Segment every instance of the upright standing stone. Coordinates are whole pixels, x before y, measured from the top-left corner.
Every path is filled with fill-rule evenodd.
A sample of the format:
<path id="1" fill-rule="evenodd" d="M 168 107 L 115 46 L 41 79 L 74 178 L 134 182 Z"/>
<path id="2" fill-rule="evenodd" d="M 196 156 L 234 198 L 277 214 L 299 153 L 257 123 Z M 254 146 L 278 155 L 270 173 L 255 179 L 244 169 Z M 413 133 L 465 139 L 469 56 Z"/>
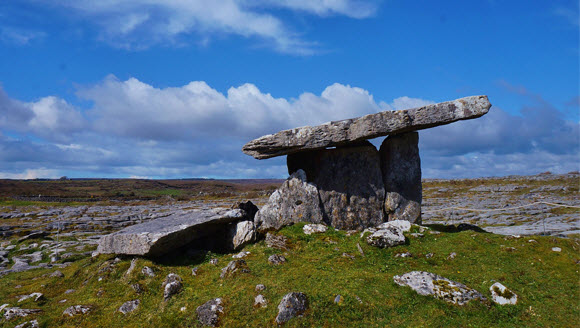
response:
<path id="1" fill-rule="evenodd" d="M 362 230 L 367 227 L 373 227 L 385 221 L 382 208 L 385 193 L 382 180 L 379 159 L 379 154 L 375 147 L 368 141 L 364 141 L 353 146 L 346 146 L 329 149 L 297 153 L 288 155 L 287 163 L 290 174 L 302 168 L 306 174 L 307 181 L 317 186 L 325 222 L 338 229 L 352 230 L 353 229 Z"/>
<path id="2" fill-rule="evenodd" d="M 421 223 L 421 203 L 422 197 L 421 168 L 418 145 L 418 141 L 419 137 L 417 132 L 410 132 L 401 134 L 388 136 L 383 142 L 380 148 L 381 167 L 386 196 L 384 205 L 385 213 L 389 221 L 394 220 L 404 220 L 419 224 Z"/>

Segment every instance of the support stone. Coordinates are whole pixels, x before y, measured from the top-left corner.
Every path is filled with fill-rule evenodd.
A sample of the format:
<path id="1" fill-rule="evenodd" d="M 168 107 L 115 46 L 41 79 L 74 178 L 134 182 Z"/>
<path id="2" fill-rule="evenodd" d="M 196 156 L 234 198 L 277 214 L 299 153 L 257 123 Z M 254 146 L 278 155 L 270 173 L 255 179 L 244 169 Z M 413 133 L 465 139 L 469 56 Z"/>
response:
<path id="1" fill-rule="evenodd" d="M 381 173 L 378 150 L 369 142 L 365 141 L 355 145 L 338 147 L 334 149 L 328 149 L 297 153 L 288 155 L 287 162 L 289 174 L 301 169 L 306 173 L 307 181 L 313 184 L 317 187 L 324 220 L 328 224 L 338 229 L 350 230 L 354 229 L 361 230 L 367 227 L 376 226 L 384 221 L 384 216 L 382 208 L 385 195 Z"/>
<path id="2" fill-rule="evenodd" d="M 419 136 L 417 132 L 410 132 L 401 134 L 388 136 L 383 142 L 380 148 L 381 167 L 386 196 L 384 205 L 385 213 L 389 221 L 394 220 L 404 220 L 419 224 L 421 223 L 421 203 L 422 197 L 421 168 L 418 144 Z"/>

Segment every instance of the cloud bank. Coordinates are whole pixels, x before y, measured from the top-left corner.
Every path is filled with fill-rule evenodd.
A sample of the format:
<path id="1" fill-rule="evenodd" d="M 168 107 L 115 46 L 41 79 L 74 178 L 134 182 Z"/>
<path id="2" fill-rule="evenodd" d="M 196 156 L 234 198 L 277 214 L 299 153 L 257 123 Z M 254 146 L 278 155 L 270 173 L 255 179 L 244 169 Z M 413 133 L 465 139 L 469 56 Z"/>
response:
<path id="1" fill-rule="evenodd" d="M 0 177 L 53 177 L 57 175 L 107 177 L 147 176 L 157 178 L 210 177 L 223 178 L 283 178 L 287 175 L 284 158 L 259 161 L 243 154 L 240 149 L 248 140 L 284 129 L 355 117 L 384 110 L 395 110 L 421 106 L 433 102 L 425 99 L 400 97 L 388 102 L 375 100 L 368 90 L 337 83 L 328 86 L 319 94 L 305 92 L 293 98 L 277 98 L 249 83 L 230 88 L 223 94 L 202 81 L 194 81 L 180 87 L 158 88 L 133 78 L 123 81 L 109 75 L 102 82 L 78 90 L 77 97 L 91 104 L 88 108 L 78 108 L 61 98 L 48 96 L 33 102 L 24 102 L 11 98 L 0 88 Z M 420 131 L 420 147 L 424 177 L 466 177 L 520 174 L 535 174 L 543 171 L 566 172 L 579 169 L 580 133 L 578 122 L 566 120 L 563 114 L 540 97 L 529 97 L 529 105 L 522 107 L 518 116 L 494 105 L 488 114 L 478 119 Z"/>

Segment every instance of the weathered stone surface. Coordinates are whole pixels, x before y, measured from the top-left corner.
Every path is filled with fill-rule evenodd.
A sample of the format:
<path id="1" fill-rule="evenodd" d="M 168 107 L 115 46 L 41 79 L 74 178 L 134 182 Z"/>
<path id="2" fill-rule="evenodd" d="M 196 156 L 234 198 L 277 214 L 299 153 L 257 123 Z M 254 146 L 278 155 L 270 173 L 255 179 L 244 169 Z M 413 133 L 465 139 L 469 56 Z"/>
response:
<path id="1" fill-rule="evenodd" d="M 266 298 L 261 294 L 260 294 L 256 296 L 255 299 L 253 306 L 256 307 L 267 307 L 267 305 L 268 303 Z"/>
<path id="2" fill-rule="evenodd" d="M 507 305 L 505 304 L 514 305 L 517 303 L 518 297 L 515 293 L 500 283 L 496 281 L 490 288 L 491 293 L 493 302 L 502 305 Z"/>
<path id="3" fill-rule="evenodd" d="M 255 215 L 254 222 L 257 230 L 262 233 L 272 230 L 277 230 L 285 226 L 300 222 L 304 222 L 319 223 L 323 222 L 323 217 L 318 194 L 316 186 L 306 181 L 306 174 L 301 169 L 291 175 L 269 198 L 268 203 L 261 208 Z"/>
<path id="4" fill-rule="evenodd" d="M 268 248 L 269 247 L 274 248 L 282 250 L 287 250 L 288 246 L 287 241 L 288 243 L 287 237 L 286 237 L 282 235 L 275 235 L 271 233 L 267 233 L 266 235 L 265 242 Z"/>
<path id="5" fill-rule="evenodd" d="M 421 223 L 421 205 L 422 197 L 421 166 L 418 145 L 419 136 L 417 132 L 403 133 L 405 134 L 390 135 L 384 140 L 380 148 L 381 166 L 382 174 L 386 195 L 384 207 L 388 220 L 404 220 L 419 224 Z"/>
<path id="6" fill-rule="evenodd" d="M 280 324 L 284 323 L 297 316 L 301 315 L 305 312 L 308 307 L 308 298 L 306 294 L 299 292 L 292 292 L 285 295 L 281 301 L 278 307 L 279 312 L 276 318 L 276 322 Z"/>
<path id="7" fill-rule="evenodd" d="M 274 254 L 270 256 L 269 255 L 268 262 L 275 265 L 279 265 L 284 263 L 286 262 L 286 258 L 283 255 L 279 254 Z"/>
<path id="8" fill-rule="evenodd" d="M 220 278 L 226 278 L 231 276 L 237 272 L 242 272 L 246 273 L 250 272 L 250 269 L 248 268 L 247 264 L 244 259 L 240 259 L 238 260 L 234 260 L 229 262 L 228 265 L 221 270 Z"/>
<path id="9" fill-rule="evenodd" d="M 230 210 L 222 208 L 217 208 L 209 210 L 194 210 L 175 214 L 128 227 L 110 235 L 102 236 L 96 252 L 104 254 L 117 254 L 138 255 L 156 257 L 164 254 L 172 250 L 185 245 L 199 238 L 206 236 L 226 224 L 244 219 L 247 213 L 240 209 Z"/>
<path id="10" fill-rule="evenodd" d="M 39 324 L 37 320 L 31 320 L 18 325 L 13 328 L 39 328 Z"/>
<path id="11" fill-rule="evenodd" d="M 233 250 L 237 250 L 241 248 L 245 245 L 255 240 L 256 236 L 255 226 L 253 221 L 241 221 L 237 223 L 232 223 L 229 229 L 228 234 L 228 243 L 231 239 L 231 243 L 228 247 Z"/>
<path id="12" fill-rule="evenodd" d="M 405 242 L 405 238 L 401 229 L 392 226 L 374 231 L 371 235 L 367 237 L 367 243 L 372 246 L 384 248 L 387 247 L 391 247 L 404 244 Z"/>
<path id="13" fill-rule="evenodd" d="M 29 299 L 33 299 L 36 302 L 46 299 L 42 293 L 36 292 L 31 294 L 21 296 L 18 301 L 19 303 L 25 301 Z"/>
<path id="14" fill-rule="evenodd" d="M 304 151 L 342 145 L 383 136 L 424 129 L 457 121 L 476 118 L 486 114 L 491 106 L 486 96 L 472 96 L 442 103 L 434 104 L 412 109 L 395 111 L 386 111 L 357 118 L 327 123 L 313 127 L 307 126 L 278 132 L 272 135 L 266 135 L 251 141 L 242 147 L 243 152 L 258 159 L 262 159 Z"/>
<path id="15" fill-rule="evenodd" d="M 327 231 L 327 227 L 325 225 L 321 224 L 306 224 L 303 228 L 303 232 L 308 235 L 315 233 L 323 233 Z"/>
<path id="16" fill-rule="evenodd" d="M 82 314 L 86 314 L 90 312 L 91 311 L 91 307 L 90 306 L 82 305 L 77 305 L 67 308 L 63 313 L 63 315 L 67 315 L 71 317 Z"/>
<path id="17" fill-rule="evenodd" d="M 403 232 L 409 232 L 411 229 L 411 224 L 409 221 L 403 220 L 392 220 L 394 221 L 385 222 L 381 224 L 376 227 L 377 230 L 384 229 L 392 227 L 400 229 Z"/>
<path id="18" fill-rule="evenodd" d="M 10 320 L 16 317 L 25 317 L 31 314 L 38 313 L 42 311 L 43 310 L 37 309 L 24 309 L 17 307 L 5 307 L 3 308 L 4 312 L 4 316 L 5 320 Z"/>
<path id="19" fill-rule="evenodd" d="M 219 314 L 225 312 L 223 307 L 221 298 L 216 298 L 211 300 L 210 300 L 197 308 L 196 311 L 198 317 L 198 321 L 205 326 L 215 327 L 218 323 L 219 319 Z"/>
<path id="20" fill-rule="evenodd" d="M 155 277 L 156 275 L 153 269 L 147 266 L 144 266 L 142 269 L 142 274 L 148 277 Z"/>
<path id="21" fill-rule="evenodd" d="M 169 273 L 162 285 L 162 287 L 164 291 L 164 299 L 165 301 L 169 300 L 172 296 L 180 292 L 183 286 L 182 283 L 182 278 L 178 275 L 173 273 Z"/>
<path id="22" fill-rule="evenodd" d="M 140 303 L 140 300 L 138 299 L 136 300 L 128 301 L 123 304 L 119 309 L 118 311 L 124 314 L 126 314 L 135 311 L 138 307 Z"/>
<path id="23" fill-rule="evenodd" d="M 384 195 L 384 189 L 379 160 L 379 154 L 375 147 L 366 140 L 354 146 L 346 146 L 332 149 L 312 151 L 292 154 L 286 158 L 290 174 L 301 169 L 306 173 L 307 181 L 317 186 L 324 221 L 335 228 L 347 230 L 353 229 L 362 230 L 366 227 L 375 226 L 384 221 L 383 207 Z"/>
<path id="24" fill-rule="evenodd" d="M 413 271 L 402 275 L 393 277 L 395 283 L 401 286 L 408 286 L 421 295 L 432 295 L 436 298 L 438 298 L 454 304 L 463 305 L 474 299 L 486 300 L 484 296 L 477 291 L 462 284 L 432 273 L 420 271 Z"/>

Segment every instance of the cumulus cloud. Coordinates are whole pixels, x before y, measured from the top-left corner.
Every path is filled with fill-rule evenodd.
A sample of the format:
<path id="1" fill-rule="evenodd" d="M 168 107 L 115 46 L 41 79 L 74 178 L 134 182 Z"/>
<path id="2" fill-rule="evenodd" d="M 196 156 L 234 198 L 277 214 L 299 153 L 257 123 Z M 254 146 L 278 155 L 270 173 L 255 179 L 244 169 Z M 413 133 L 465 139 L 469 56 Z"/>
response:
<path id="1" fill-rule="evenodd" d="M 146 48 L 154 44 L 181 44 L 193 35 L 205 40 L 216 34 L 236 35 L 246 38 L 256 38 L 270 44 L 276 51 L 305 55 L 315 52 L 315 42 L 305 41 L 278 16 L 276 10 L 280 8 L 289 10 L 306 12 L 318 16 L 341 15 L 353 18 L 365 18 L 376 12 L 376 5 L 369 1 L 357 0 L 287 0 L 283 1 L 261 0 L 224 0 L 216 1 L 194 0 L 185 1 L 179 0 L 109 0 L 105 1 L 83 0 L 56 0 L 51 4 L 67 9 L 75 10 L 90 21 L 100 26 L 102 40 L 112 43 L 117 46 L 135 49 Z"/>

